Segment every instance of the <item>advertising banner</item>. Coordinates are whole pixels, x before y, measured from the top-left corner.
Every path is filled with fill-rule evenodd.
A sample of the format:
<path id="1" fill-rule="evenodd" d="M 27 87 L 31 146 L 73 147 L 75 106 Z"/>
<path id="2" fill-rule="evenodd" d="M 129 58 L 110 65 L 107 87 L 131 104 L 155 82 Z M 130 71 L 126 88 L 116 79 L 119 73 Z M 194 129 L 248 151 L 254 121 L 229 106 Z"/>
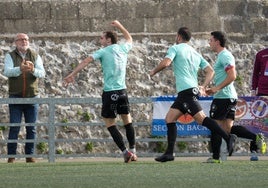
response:
<path id="1" fill-rule="evenodd" d="M 255 133 L 259 133 L 262 132 L 268 138 L 268 97 L 245 97 L 243 96 L 238 99 L 236 114 L 236 117 L 234 125 L 239 125 L 244 126 L 251 131 Z M 159 97 L 153 97 L 153 109 L 152 132 L 151 130 L 153 136 L 166 136 L 166 128 L 165 117 L 170 107 L 175 100 L 176 96 L 161 96 Z M 197 124 L 194 120 L 191 115 L 185 114 L 178 119 L 176 123 L 179 136 L 202 135 L 210 135 L 210 131 L 205 127 Z M 206 115 L 209 116 L 210 105 L 213 99 L 212 97 L 200 97 L 199 101 Z"/>

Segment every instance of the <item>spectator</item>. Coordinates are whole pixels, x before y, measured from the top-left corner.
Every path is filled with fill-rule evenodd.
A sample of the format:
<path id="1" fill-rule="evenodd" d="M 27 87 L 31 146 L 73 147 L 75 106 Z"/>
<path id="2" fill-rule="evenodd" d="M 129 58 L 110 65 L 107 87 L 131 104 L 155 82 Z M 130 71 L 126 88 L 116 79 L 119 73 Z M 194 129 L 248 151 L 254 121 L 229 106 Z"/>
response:
<path id="1" fill-rule="evenodd" d="M 28 35 L 23 33 L 16 34 L 15 41 L 16 49 L 11 52 L 6 54 L 4 61 L 4 75 L 8 77 L 9 94 L 9 98 L 35 98 L 39 97 L 38 84 L 38 80 L 45 77 L 45 71 L 43 66 L 43 62 L 41 58 L 36 52 L 29 48 L 29 39 Z M 10 123 L 21 123 L 22 119 L 22 115 L 24 115 L 25 123 L 35 123 L 37 119 L 38 113 L 39 104 L 9 104 L 10 119 Z M 11 126 L 9 129 L 9 133 L 8 140 L 18 140 L 18 134 L 20 130 L 20 126 Z M 35 126 L 31 125 L 26 127 L 26 139 L 35 139 L 36 134 L 36 130 Z M 26 142 L 25 147 L 25 154 L 30 155 L 34 154 L 34 142 Z M 8 143 L 7 150 L 8 148 L 8 155 L 16 155 L 17 143 Z M 35 162 L 35 159 L 32 157 L 26 157 L 26 162 Z M 13 156 L 8 158 L 8 163 L 12 163 L 15 161 L 15 157 Z"/>
<path id="2" fill-rule="evenodd" d="M 254 68 L 252 78 L 252 91 L 251 95 L 254 96 L 268 96 L 268 48 L 265 48 L 257 53 L 255 59 L 254 64 Z"/>

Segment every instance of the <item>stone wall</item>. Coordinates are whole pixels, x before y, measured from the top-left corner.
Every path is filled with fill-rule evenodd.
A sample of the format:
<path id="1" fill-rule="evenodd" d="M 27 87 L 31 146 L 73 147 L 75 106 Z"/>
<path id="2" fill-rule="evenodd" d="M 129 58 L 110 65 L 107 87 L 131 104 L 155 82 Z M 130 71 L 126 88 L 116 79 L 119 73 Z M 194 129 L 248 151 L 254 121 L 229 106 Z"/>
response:
<path id="1" fill-rule="evenodd" d="M 147 35 L 151 33 L 162 35 L 168 33 L 173 33 L 177 30 L 179 26 L 189 26 L 194 33 L 206 33 L 215 30 L 222 30 L 228 33 L 229 37 L 235 41 L 242 43 L 267 41 L 268 21 L 268 0 L 178 0 L 103 0 L 2 0 L 0 3 L 0 32 L 3 38 L 7 34 L 13 34 L 19 32 L 32 33 L 38 36 L 50 36 L 51 32 L 56 33 L 60 33 L 58 37 L 69 36 L 68 33 L 77 31 L 76 36 L 84 35 L 109 29 L 106 24 L 114 19 L 118 19 L 128 28 L 130 32 L 139 36 L 145 34 Z"/>

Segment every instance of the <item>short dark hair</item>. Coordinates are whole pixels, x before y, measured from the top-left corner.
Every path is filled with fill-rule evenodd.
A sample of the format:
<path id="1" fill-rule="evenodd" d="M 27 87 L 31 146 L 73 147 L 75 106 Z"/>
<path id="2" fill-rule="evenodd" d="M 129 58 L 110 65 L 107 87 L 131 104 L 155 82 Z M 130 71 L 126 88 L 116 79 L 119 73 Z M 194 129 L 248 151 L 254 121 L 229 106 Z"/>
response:
<path id="1" fill-rule="evenodd" d="M 118 39 L 117 34 L 116 32 L 112 31 L 108 31 L 104 32 L 106 39 L 109 38 L 111 38 L 111 42 L 112 44 L 116 44 Z"/>
<path id="2" fill-rule="evenodd" d="M 220 41 L 220 45 L 221 47 L 225 47 L 226 42 L 227 40 L 224 33 L 220 31 L 215 31 L 211 32 L 211 34 L 215 39 Z"/>
<path id="3" fill-rule="evenodd" d="M 183 40 L 188 41 L 191 39 L 191 34 L 190 30 L 186 27 L 181 27 L 180 29 L 179 27 L 178 34 L 179 35 L 181 36 Z"/>

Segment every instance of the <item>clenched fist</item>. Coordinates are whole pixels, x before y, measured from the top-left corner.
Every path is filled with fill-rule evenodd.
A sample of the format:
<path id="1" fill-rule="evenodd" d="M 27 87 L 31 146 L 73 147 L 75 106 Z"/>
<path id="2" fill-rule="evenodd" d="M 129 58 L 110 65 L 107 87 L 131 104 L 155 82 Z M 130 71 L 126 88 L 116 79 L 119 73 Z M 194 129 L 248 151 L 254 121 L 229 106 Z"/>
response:
<path id="1" fill-rule="evenodd" d="M 21 63 L 20 70 L 23 72 L 34 72 L 34 64 L 30 61 L 24 61 Z"/>

